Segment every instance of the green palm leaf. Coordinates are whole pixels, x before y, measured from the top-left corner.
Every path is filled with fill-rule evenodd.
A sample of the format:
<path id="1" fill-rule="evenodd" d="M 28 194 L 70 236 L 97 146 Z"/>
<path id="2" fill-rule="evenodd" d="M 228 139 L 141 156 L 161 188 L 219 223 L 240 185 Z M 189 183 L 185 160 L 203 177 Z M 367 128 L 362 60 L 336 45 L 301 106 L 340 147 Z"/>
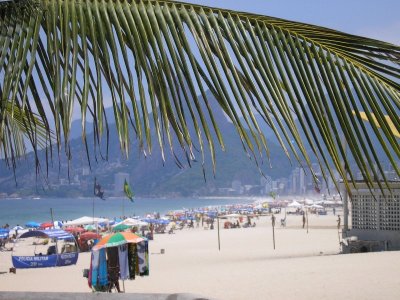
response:
<path id="1" fill-rule="evenodd" d="M 288 158 L 298 161 L 302 166 L 311 168 L 311 160 L 314 156 L 323 168 L 325 178 L 337 170 L 347 185 L 357 177 L 348 167 L 353 159 L 369 184 L 379 176 L 386 180 L 377 147 L 382 148 L 395 171 L 399 176 L 398 162 L 400 155 L 399 141 L 390 127 L 400 128 L 399 112 L 400 108 L 400 47 L 384 42 L 352 35 L 321 27 L 269 17 L 170 1 L 36 0 L 22 0 L 0 3 L 0 94 L 2 101 L 1 112 L 7 99 L 29 112 L 38 111 L 46 124 L 50 122 L 44 113 L 46 105 L 50 107 L 58 145 L 68 142 L 74 104 L 78 102 L 81 106 L 83 137 L 85 141 L 85 124 L 88 116 L 94 120 L 98 144 L 108 123 L 104 119 L 104 97 L 110 93 L 121 148 L 128 156 L 129 150 L 131 124 L 143 153 L 151 153 L 154 146 L 150 132 L 154 129 L 163 155 L 166 147 L 175 155 L 177 144 L 190 160 L 194 158 L 194 150 L 198 145 L 204 165 L 204 151 L 210 151 L 213 166 L 215 170 L 215 141 L 224 149 L 223 139 L 207 96 L 207 89 L 212 92 L 221 108 L 234 125 L 247 153 L 258 161 L 264 152 L 269 159 L 268 143 L 257 119 L 258 114 L 275 135 Z M 375 122 L 365 124 L 360 114 L 352 114 L 361 111 L 371 120 L 373 114 Z"/>

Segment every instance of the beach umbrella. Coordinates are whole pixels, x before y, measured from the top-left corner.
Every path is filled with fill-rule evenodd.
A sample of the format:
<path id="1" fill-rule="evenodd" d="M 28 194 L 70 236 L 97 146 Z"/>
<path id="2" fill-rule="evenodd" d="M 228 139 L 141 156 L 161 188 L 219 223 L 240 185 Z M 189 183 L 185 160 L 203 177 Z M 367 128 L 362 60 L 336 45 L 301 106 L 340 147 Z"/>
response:
<path id="1" fill-rule="evenodd" d="M 116 226 L 112 228 L 112 231 L 118 232 L 119 231 L 123 231 L 132 227 L 132 226 L 124 224 L 120 224 L 116 225 Z"/>
<path id="2" fill-rule="evenodd" d="M 26 222 L 25 227 L 32 228 L 39 228 L 40 226 L 40 224 L 36 222 L 31 221 L 27 223 Z"/>
<path id="3" fill-rule="evenodd" d="M 85 229 L 81 227 L 67 227 L 69 228 L 65 228 L 64 230 L 71 233 L 81 233 L 85 231 Z"/>
<path id="4" fill-rule="evenodd" d="M 46 223 L 42 223 L 40 224 L 40 228 L 42 228 L 42 229 L 54 227 L 54 224 L 51 222 L 44 222 Z"/>
<path id="5" fill-rule="evenodd" d="M 84 229 L 89 231 L 96 230 L 96 226 L 94 225 L 87 225 L 83 227 L 85 228 Z"/>
<path id="6" fill-rule="evenodd" d="M 94 232 L 87 232 L 83 233 L 79 236 L 81 240 L 99 239 L 101 238 L 101 235 Z"/>
<path id="7" fill-rule="evenodd" d="M 138 243 L 144 241 L 145 239 L 133 233 L 129 232 L 119 232 L 117 233 L 111 234 L 104 237 L 93 247 L 94 252 L 95 251 L 104 248 L 114 247 L 117 246 L 129 243 Z"/>

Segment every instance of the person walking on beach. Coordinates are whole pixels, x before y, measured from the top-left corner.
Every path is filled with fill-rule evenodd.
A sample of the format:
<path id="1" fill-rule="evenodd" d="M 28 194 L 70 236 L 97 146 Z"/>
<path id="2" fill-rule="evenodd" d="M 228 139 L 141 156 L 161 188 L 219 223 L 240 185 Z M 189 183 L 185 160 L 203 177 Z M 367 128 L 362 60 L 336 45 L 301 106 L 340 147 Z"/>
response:
<path id="1" fill-rule="evenodd" d="M 333 214 L 336 215 L 336 209 L 337 208 L 333 207 Z"/>
<path id="2" fill-rule="evenodd" d="M 305 228 L 306 220 L 305 214 L 303 211 L 302 218 L 302 228 L 304 229 Z"/>
<path id="3" fill-rule="evenodd" d="M 340 229 L 341 225 L 341 220 L 340 215 L 338 215 L 337 224 L 338 231 Z"/>

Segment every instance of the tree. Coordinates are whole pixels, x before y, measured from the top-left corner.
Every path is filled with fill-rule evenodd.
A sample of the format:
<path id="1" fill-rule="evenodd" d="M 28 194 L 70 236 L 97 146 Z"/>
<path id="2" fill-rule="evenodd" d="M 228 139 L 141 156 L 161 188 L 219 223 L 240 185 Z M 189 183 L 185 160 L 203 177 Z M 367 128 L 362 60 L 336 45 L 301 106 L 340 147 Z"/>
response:
<path id="1" fill-rule="evenodd" d="M 17 0 L 0 3 L 0 88 L 1 106 L 0 145 L 3 150 L 7 142 L 5 132 L 14 130 L 4 119 L 6 103 L 36 117 L 26 119 L 27 126 L 33 126 L 40 121 L 44 130 L 31 136 L 30 143 L 35 145 L 38 138 L 45 141 L 45 149 L 53 144 L 52 127 L 59 150 L 63 143 L 69 158 L 68 142 L 73 108 L 78 103 L 81 110 L 84 143 L 86 144 L 85 126 L 88 117 L 93 119 L 97 145 L 108 130 L 104 112 L 104 97 L 111 97 L 121 150 L 128 155 L 132 128 L 145 155 L 151 153 L 154 146 L 149 130 L 156 130 L 158 147 L 175 152 L 177 145 L 186 155 L 189 165 L 199 151 L 204 164 L 204 151 L 210 151 L 214 170 L 216 142 L 224 149 L 224 143 L 206 95 L 206 89 L 210 90 L 227 116 L 234 125 L 248 155 L 258 163 L 263 156 L 269 157 L 268 143 L 257 121 L 259 115 L 278 139 L 281 147 L 288 157 L 311 169 L 310 156 L 315 156 L 327 172 L 323 174 L 325 180 L 336 168 L 347 185 L 355 179 L 353 170 L 348 169 L 350 159 L 355 161 L 365 180 L 370 183 L 380 176 L 386 181 L 377 147 L 381 149 L 398 175 L 400 150 L 398 139 L 390 128 L 400 128 L 399 112 L 400 108 L 400 47 L 389 43 L 352 35 L 326 28 L 264 16 L 171 1 L 119 0 L 114 1 L 94 0 Z M 13 160 L 24 153 L 23 148 L 9 153 L 5 158 Z M 369 119 L 375 122 L 364 123 L 360 111 Z M 194 126 L 194 134 L 190 133 L 189 126 Z M 46 107 L 51 109 L 46 115 Z"/>

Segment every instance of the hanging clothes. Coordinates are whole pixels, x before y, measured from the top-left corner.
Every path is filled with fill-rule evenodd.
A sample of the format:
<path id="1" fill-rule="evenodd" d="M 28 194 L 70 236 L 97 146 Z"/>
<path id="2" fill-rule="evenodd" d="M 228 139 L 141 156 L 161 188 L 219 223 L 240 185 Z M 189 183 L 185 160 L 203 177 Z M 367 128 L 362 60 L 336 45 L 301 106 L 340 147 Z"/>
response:
<path id="1" fill-rule="evenodd" d="M 91 288 L 93 285 L 93 287 L 97 286 L 98 281 L 99 263 L 99 251 L 93 251 L 91 255 L 91 276 L 89 277 L 91 280 Z"/>
<path id="2" fill-rule="evenodd" d="M 130 278 L 129 270 L 128 251 L 128 245 L 126 244 L 124 245 L 120 245 L 118 248 L 118 254 L 119 262 L 120 274 L 119 278 L 122 280 L 126 280 Z"/>
<path id="3" fill-rule="evenodd" d="M 109 247 L 111 248 L 107 248 L 107 252 L 108 272 L 110 282 L 117 282 L 119 279 L 119 264 L 118 251 L 118 247 Z"/>
<path id="4" fill-rule="evenodd" d="M 97 252 L 99 252 L 99 258 L 98 277 L 98 285 L 100 286 L 104 286 L 108 285 L 108 277 L 107 268 L 106 251 L 105 249 L 101 249 Z"/>
<path id="5" fill-rule="evenodd" d="M 143 241 L 137 244 L 138 269 L 138 274 L 141 276 L 146 276 L 149 274 L 148 265 L 148 258 L 146 258 L 146 241 Z"/>
<path id="6" fill-rule="evenodd" d="M 128 245 L 128 252 L 129 270 L 129 279 L 134 280 L 135 278 L 136 270 L 136 266 L 137 262 L 136 261 L 137 257 L 136 250 L 136 244 L 131 243 L 129 244 Z"/>

